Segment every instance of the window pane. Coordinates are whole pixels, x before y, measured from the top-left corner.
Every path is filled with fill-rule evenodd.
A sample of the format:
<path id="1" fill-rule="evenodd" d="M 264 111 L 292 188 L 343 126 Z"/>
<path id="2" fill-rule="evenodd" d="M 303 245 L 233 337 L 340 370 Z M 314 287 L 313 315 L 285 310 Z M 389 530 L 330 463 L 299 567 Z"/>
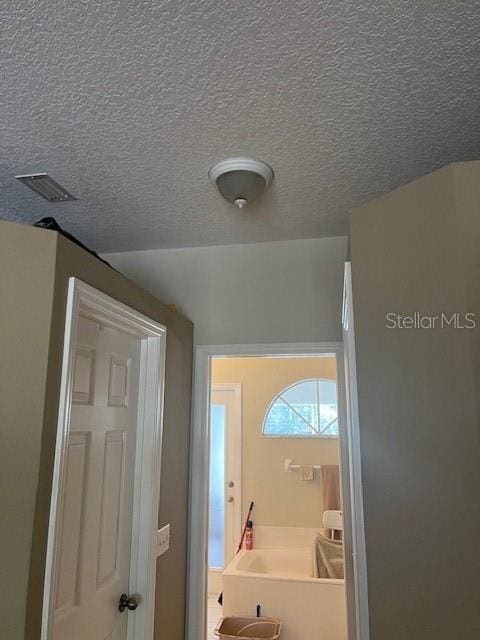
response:
<path id="1" fill-rule="evenodd" d="M 338 422 L 336 392 L 336 382 L 331 380 L 312 379 L 314 380 L 304 380 L 285 389 L 275 398 L 264 420 L 263 431 L 264 435 L 316 437 L 321 436 L 338 437 Z"/>
<path id="2" fill-rule="evenodd" d="M 339 435 L 339 431 L 338 420 L 336 417 L 336 419 L 328 423 L 325 427 L 321 428 L 321 435 L 326 436 L 330 436 L 335 437 Z"/>
<path id="3" fill-rule="evenodd" d="M 210 568 L 223 568 L 224 564 L 224 495 L 225 479 L 224 475 L 225 457 L 225 429 L 226 407 L 222 405 L 211 405 L 210 432 L 210 453 L 209 520 L 209 530 L 208 555 Z"/>
<path id="4" fill-rule="evenodd" d="M 292 407 L 285 403 L 280 397 L 271 407 L 264 424 L 264 433 L 272 435 L 310 435 L 314 433 L 309 425 L 312 419 L 312 406 L 301 406 L 297 405 Z M 314 408 L 316 413 L 316 406 Z"/>
<path id="5" fill-rule="evenodd" d="M 328 380 L 318 380 L 319 393 L 320 397 L 320 404 L 325 404 L 332 405 L 336 406 L 337 402 L 336 393 L 336 382 Z"/>
<path id="6" fill-rule="evenodd" d="M 332 381 L 320 380 L 318 381 L 319 395 L 319 406 L 320 428 L 321 434 L 334 436 L 338 435 L 338 414 L 336 396 L 336 383 Z"/>
<path id="7" fill-rule="evenodd" d="M 317 380 L 305 380 L 283 391 L 280 395 L 287 403 L 294 405 L 314 405 L 318 402 L 317 393 Z"/>

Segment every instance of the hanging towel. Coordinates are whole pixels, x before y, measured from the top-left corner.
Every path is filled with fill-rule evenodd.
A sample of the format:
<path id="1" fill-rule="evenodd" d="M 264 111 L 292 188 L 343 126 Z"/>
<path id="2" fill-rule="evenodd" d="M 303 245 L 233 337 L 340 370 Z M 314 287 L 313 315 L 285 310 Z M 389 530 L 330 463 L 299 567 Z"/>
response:
<path id="1" fill-rule="evenodd" d="M 303 481 L 312 481 L 314 478 L 314 470 L 313 466 L 307 466 L 300 466 L 299 470 L 300 478 Z"/>
<path id="2" fill-rule="evenodd" d="M 333 510 L 341 510 L 340 484 L 339 467 L 338 465 L 321 465 L 321 475 L 323 498 L 323 507 L 324 511 Z M 326 529 L 325 533 L 326 537 L 331 537 L 331 531 Z M 337 539 L 341 539 L 341 532 L 335 532 L 335 536 Z"/>
<path id="3" fill-rule="evenodd" d="M 313 556 L 313 575 L 317 578 L 325 578 L 344 579 L 343 545 L 341 541 L 330 540 L 318 533 L 314 541 Z"/>

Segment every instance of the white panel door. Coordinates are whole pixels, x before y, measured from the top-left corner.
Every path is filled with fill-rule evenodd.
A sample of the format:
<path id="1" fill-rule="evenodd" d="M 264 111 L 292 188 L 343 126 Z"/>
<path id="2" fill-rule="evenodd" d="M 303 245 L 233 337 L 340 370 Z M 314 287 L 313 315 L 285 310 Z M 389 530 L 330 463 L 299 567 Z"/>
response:
<path id="1" fill-rule="evenodd" d="M 54 595 L 53 640 L 126 640 L 127 615 L 136 615 L 126 610 L 121 614 L 118 605 L 121 594 L 128 593 L 130 558 L 136 428 L 140 353 L 140 339 L 80 316 L 77 331 L 73 368 L 72 405 L 66 459 L 65 479 L 60 500 L 60 528 L 54 563 Z"/>

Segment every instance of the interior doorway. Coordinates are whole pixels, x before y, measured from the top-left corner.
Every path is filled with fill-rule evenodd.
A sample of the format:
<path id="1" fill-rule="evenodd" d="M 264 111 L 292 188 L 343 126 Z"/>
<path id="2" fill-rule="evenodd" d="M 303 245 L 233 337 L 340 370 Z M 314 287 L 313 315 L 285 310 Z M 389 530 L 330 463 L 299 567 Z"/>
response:
<path id="1" fill-rule="evenodd" d="M 259 439 L 254 447 L 261 469 L 254 489 L 245 490 L 245 467 L 242 473 L 242 515 L 245 519 L 246 504 L 256 495 L 260 495 L 269 483 L 266 472 L 268 456 L 274 461 L 276 480 L 270 488 L 270 505 L 276 501 L 282 510 L 285 503 L 294 504 L 301 467 L 312 467 L 314 483 L 304 482 L 301 489 L 302 498 L 310 491 L 314 496 L 313 485 L 319 482 L 322 459 L 316 454 L 308 456 L 305 448 L 297 448 L 303 438 L 311 443 L 325 437 L 325 442 L 330 438 L 330 448 L 336 436 L 340 444 L 337 461 L 342 466 L 341 483 L 345 555 L 345 572 L 351 580 L 352 536 L 349 511 L 350 503 L 350 482 L 348 444 L 346 440 L 345 392 L 342 345 L 337 343 L 315 345 L 266 345 L 219 347 L 199 347 L 197 351 L 194 415 L 192 438 L 192 476 L 197 480 L 191 488 L 191 503 L 190 507 L 191 529 L 189 570 L 188 640 L 204 639 L 212 629 L 212 617 L 223 613 L 214 607 L 211 585 L 206 564 L 200 561 L 203 548 L 206 553 L 209 547 L 210 521 L 207 517 L 209 500 L 209 472 L 199 452 L 210 451 L 213 409 L 209 408 L 214 387 L 220 380 L 214 373 L 216 365 L 221 359 L 277 359 L 277 363 L 288 358 L 330 358 L 335 364 L 335 380 L 319 373 L 312 375 L 306 370 L 271 396 L 271 405 L 255 423 L 254 429 Z M 319 524 L 319 517 L 315 516 L 309 532 L 307 526 L 297 527 L 298 523 L 308 524 L 308 515 L 298 503 L 294 508 L 298 522 L 285 520 L 279 524 L 290 529 L 290 535 L 308 537 Z M 257 523 L 263 521 L 269 525 L 272 514 L 268 514 L 263 496 L 258 502 L 256 515 Z M 270 526 L 259 526 L 255 531 L 263 540 L 279 533 Z M 294 433 L 275 433 L 279 423 L 287 418 Z M 282 442 L 294 453 L 288 458 L 285 452 L 278 449 Z M 315 498 L 310 511 L 316 514 L 320 502 Z M 242 384 L 243 418 L 245 423 L 245 389 Z M 250 455 L 252 445 L 243 440 L 243 452 L 250 447 Z M 243 614 L 254 615 L 254 611 L 241 610 Z M 251 608 L 251 603 L 238 606 Z M 323 462 L 335 462 L 324 457 Z M 239 381 L 230 376 L 229 381 Z"/>

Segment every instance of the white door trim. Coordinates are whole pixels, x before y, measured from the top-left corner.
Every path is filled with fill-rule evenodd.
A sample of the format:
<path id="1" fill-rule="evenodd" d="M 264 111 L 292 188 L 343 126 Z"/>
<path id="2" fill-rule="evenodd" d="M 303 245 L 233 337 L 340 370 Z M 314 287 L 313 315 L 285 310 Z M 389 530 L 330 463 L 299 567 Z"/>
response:
<path id="1" fill-rule="evenodd" d="M 205 640 L 206 621 L 207 585 L 208 499 L 208 484 L 209 458 L 208 454 L 209 432 L 209 410 L 211 367 L 212 358 L 226 356 L 283 356 L 290 355 L 307 356 L 327 354 L 335 355 L 337 359 L 338 375 L 337 385 L 340 433 L 340 446 L 342 450 L 342 460 L 349 458 L 345 448 L 348 444 L 344 434 L 345 416 L 345 396 L 343 366 L 343 350 L 341 342 L 324 342 L 320 343 L 270 344 L 252 345 L 213 345 L 197 346 L 195 356 L 190 461 L 189 538 L 187 596 L 186 640 Z M 348 491 L 348 465 L 342 464 L 342 492 Z M 344 494 L 344 500 L 350 498 Z"/>
<path id="2" fill-rule="evenodd" d="M 47 548 L 42 619 L 41 640 L 50 640 L 53 621 L 53 593 L 56 543 L 60 526 L 59 502 L 65 477 L 66 451 L 70 422 L 74 348 L 78 318 L 80 314 L 105 322 L 112 326 L 141 337 L 140 371 L 135 468 L 142 471 L 135 474 L 133 503 L 132 548 L 129 587 L 129 594 L 141 594 L 141 602 L 134 615 L 128 616 L 128 640 L 151 640 L 153 636 L 158 515 L 160 488 L 160 475 L 166 343 L 166 328 L 129 307 L 75 278 L 69 278 L 58 420 Z"/>
<path id="3" fill-rule="evenodd" d="M 235 410 L 233 431 L 234 437 L 233 447 L 234 451 L 240 454 L 235 460 L 232 476 L 235 488 L 236 500 L 234 507 L 234 526 L 236 537 L 239 539 L 242 527 L 242 383 L 231 382 L 229 383 L 216 383 L 211 385 L 211 392 L 222 391 L 233 392 L 234 396 L 234 404 Z"/>
<path id="4" fill-rule="evenodd" d="M 351 263 L 346 261 L 344 271 L 344 285 L 342 322 L 343 328 L 347 418 L 346 425 L 347 449 L 349 453 L 350 489 L 351 495 L 349 503 L 352 507 L 351 520 L 354 580 L 356 637 L 350 640 L 370 640 L 369 623 L 368 594 L 366 548 L 363 503 L 363 490 L 361 464 L 360 431 L 358 407 L 354 323 L 352 300 L 352 286 Z"/>

